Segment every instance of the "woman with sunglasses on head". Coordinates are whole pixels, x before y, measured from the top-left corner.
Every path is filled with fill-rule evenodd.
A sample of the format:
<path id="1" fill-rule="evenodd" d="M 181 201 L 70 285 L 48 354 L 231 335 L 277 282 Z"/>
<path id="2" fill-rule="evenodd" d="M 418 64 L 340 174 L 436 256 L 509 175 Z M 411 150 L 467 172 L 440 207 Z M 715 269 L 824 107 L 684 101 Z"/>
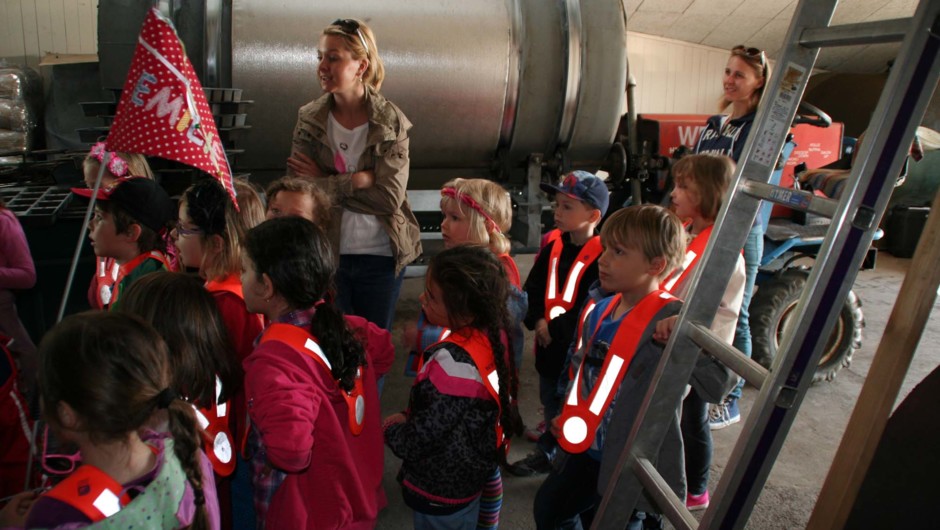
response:
<path id="1" fill-rule="evenodd" d="M 761 50 L 740 45 L 732 48 L 723 76 L 723 93 L 719 101 L 719 114 L 709 118 L 696 146 L 695 153 L 728 156 L 738 163 L 771 73 L 766 54 Z M 720 429 L 740 421 L 740 414 L 737 402 L 741 395 L 743 380 L 722 402 L 710 407 L 693 386 L 684 401 L 681 425 L 684 443 L 688 492 L 686 502 L 690 510 L 706 509 L 710 501 L 707 489 L 712 452 L 712 441 L 710 430 Z M 763 229 L 758 216 L 753 223 L 743 250 L 745 262 L 745 282 L 743 299 L 738 316 L 733 345 L 750 358 L 751 352 L 751 340 L 748 308 L 763 250 Z"/>
<path id="2" fill-rule="evenodd" d="M 406 198 L 409 169 L 409 140 L 407 132 L 411 124 L 398 107 L 378 93 L 384 79 L 384 68 L 372 29 L 356 19 L 338 19 L 325 28 L 319 39 L 317 76 L 324 94 L 299 110 L 288 166 L 288 174 L 310 179 L 328 194 L 333 203 L 328 233 L 331 243 L 340 256 L 337 280 L 337 303 L 344 312 L 360 316 L 386 329 L 390 328 L 405 266 L 421 253 L 418 225 Z"/>

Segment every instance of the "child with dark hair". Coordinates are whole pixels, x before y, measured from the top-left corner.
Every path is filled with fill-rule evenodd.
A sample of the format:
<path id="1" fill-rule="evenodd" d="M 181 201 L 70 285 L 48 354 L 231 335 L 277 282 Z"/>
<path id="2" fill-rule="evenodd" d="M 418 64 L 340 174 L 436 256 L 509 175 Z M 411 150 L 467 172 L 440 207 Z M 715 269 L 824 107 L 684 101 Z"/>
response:
<path id="1" fill-rule="evenodd" d="M 164 341 L 149 325 L 127 314 L 92 312 L 70 316 L 50 331 L 41 344 L 40 386 L 44 417 L 59 439 L 77 444 L 84 463 L 62 482 L 38 498 L 25 518 L 25 528 L 76 527 L 103 521 L 120 528 L 215 529 L 219 526 L 215 487 L 209 463 L 200 452 L 200 436 L 191 405 L 180 399 L 172 388 L 169 358 Z M 144 427 L 158 422 L 157 415 L 168 416 L 169 435 L 140 434 Z M 5 524 L 14 524 L 7 509 L 0 518 Z"/>
<path id="2" fill-rule="evenodd" d="M 128 289 L 124 296 L 120 312 L 136 315 L 152 325 L 168 345 L 173 387 L 182 397 L 198 407 L 208 435 L 205 439 L 206 452 L 219 478 L 230 475 L 235 465 L 234 454 L 235 448 L 228 421 L 231 398 L 241 387 L 242 381 L 241 369 L 236 360 L 223 322 L 214 298 L 196 277 L 180 273 L 155 273 L 142 278 Z"/>
<path id="3" fill-rule="evenodd" d="M 424 314 L 431 324 L 447 328 L 450 334 L 424 351 L 406 411 L 392 415 L 385 420 L 384 434 L 386 443 L 403 461 L 399 476 L 405 501 L 414 511 L 414 528 L 477 528 L 482 492 L 497 467 L 509 436 L 518 429 L 510 405 L 510 362 L 503 339 L 511 325 L 507 307 L 509 285 L 503 265 L 490 250 L 478 246 L 458 245 L 435 256 L 430 263 L 426 279 L 426 289 L 420 299 Z"/>
<path id="4" fill-rule="evenodd" d="M 100 188 L 96 197 L 95 215 L 90 226 L 89 239 L 97 257 L 113 258 L 119 269 L 110 294 L 101 298 L 103 305 L 110 309 L 116 308 L 122 291 L 143 275 L 161 270 L 172 270 L 166 254 L 166 238 L 173 215 L 173 202 L 160 185 L 148 178 L 132 177 L 119 180 L 108 188 Z M 71 192 L 90 199 L 93 190 L 84 188 L 73 188 Z"/>
<path id="5" fill-rule="evenodd" d="M 236 184 L 240 209 L 236 210 L 228 193 L 216 179 L 206 178 L 189 187 L 180 198 L 177 227 L 172 232 L 180 263 L 186 267 L 197 269 L 200 277 L 206 282 L 205 287 L 215 299 L 225 325 L 237 364 L 241 364 L 254 348 L 254 341 L 263 329 L 263 318 L 249 311 L 246 305 L 239 276 L 241 272 L 241 244 L 248 230 L 263 221 L 263 209 L 260 205 L 260 199 L 253 189 L 242 183 Z M 238 456 L 243 465 L 238 465 L 231 483 L 233 516 L 233 524 L 240 529 L 240 521 L 253 520 L 251 481 L 247 459 Z M 233 404 L 229 423 L 237 447 L 243 447 L 249 429 L 244 392 L 239 390 L 232 394 Z"/>
<path id="6" fill-rule="evenodd" d="M 263 314 L 271 324 L 264 331 L 254 351 L 243 363 L 246 393 L 253 427 L 249 445 L 253 450 L 252 463 L 259 528 L 364 528 L 374 526 L 379 511 L 386 502 L 381 480 L 384 466 L 376 377 L 360 339 L 330 299 L 336 265 L 330 242 L 317 226 L 303 218 L 290 216 L 268 220 L 248 232 L 242 255 L 242 286 L 248 310 Z"/>
<path id="7" fill-rule="evenodd" d="M 145 156 L 138 153 L 132 153 L 108 151 L 104 142 L 98 142 L 92 146 L 82 165 L 84 181 L 89 190 L 94 189 L 100 171 L 101 177 L 99 189 L 107 190 L 125 178 L 138 177 L 153 179 L 153 174 Z M 88 298 L 91 307 L 95 309 L 105 309 L 110 302 L 113 290 L 120 268 L 113 258 L 98 256 L 96 263 L 96 273 L 93 277 L 89 287 Z M 107 164 L 101 172 L 101 166 L 106 160 Z"/>

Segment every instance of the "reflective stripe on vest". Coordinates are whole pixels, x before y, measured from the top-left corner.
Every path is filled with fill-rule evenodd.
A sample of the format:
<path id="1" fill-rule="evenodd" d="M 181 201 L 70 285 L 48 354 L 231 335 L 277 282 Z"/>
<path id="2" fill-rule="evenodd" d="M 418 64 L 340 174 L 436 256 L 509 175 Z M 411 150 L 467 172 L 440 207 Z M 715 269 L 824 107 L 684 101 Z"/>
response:
<path id="1" fill-rule="evenodd" d="M 496 442 L 497 448 L 502 447 L 504 439 L 501 421 L 502 409 L 499 397 L 499 378 L 497 373 L 492 345 L 486 335 L 475 329 L 464 328 L 448 335 L 446 338 L 428 348 L 429 350 L 448 343 L 454 344 L 469 353 L 480 375 L 484 385 L 490 395 L 497 404 L 499 412 L 496 424 Z"/>
<path id="2" fill-rule="evenodd" d="M 549 241 L 551 245 L 549 258 L 548 283 L 545 293 L 545 319 L 549 321 L 572 309 L 578 286 L 587 269 L 600 255 L 602 248 L 599 236 L 594 236 L 584 244 L 569 271 L 560 296 L 558 290 L 559 285 L 558 270 L 558 265 L 564 245 L 561 236 L 561 231 L 552 231 Z"/>
<path id="3" fill-rule="evenodd" d="M 263 343 L 271 340 L 279 341 L 312 358 L 330 374 L 331 379 L 333 378 L 331 364 L 313 336 L 307 331 L 295 325 L 275 323 L 269 326 L 264 332 L 259 343 Z M 358 435 L 362 432 L 366 405 L 364 398 L 362 376 L 362 368 L 358 367 L 353 388 L 350 392 L 344 391 L 336 380 L 338 388 L 346 401 L 348 409 L 348 421 L 350 429 L 353 435 Z"/>
<path id="4" fill-rule="evenodd" d="M 222 385 L 220 378 L 216 375 L 215 382 L 215 401 L 209 409 L 204 409 L 192 404 L 199 425 L 205 431 L 204 444 L 204 450 L 216 474 L 223 477 L 229 476 L 235 469 L 234 449 L 234 441 L 229 424 L 229 411 L 230 407 L 228 402 L 220 403 L 219 399 L 221 395 Z"/>
<path id="5" fill-rule="evenodd" d="M 562 448 L 569 453 L 582 453 L 590 447 L 596 435 L 596 431 L 616 392 L 630 364 L 645 330 L 657 313 L 675 298 L 667 292 L 658 290 L 642 298 L 623 318 L 612 341 L 595 385 L 587 399 L 582 401 L 581 383 L 587 352 L 573 378 L 571 387 L 562 409 L 560 423 L 562 436 L 557 440 Z M 616 295 L 610 302 L 603 314 L 599 317 L 589 343 L 583 346 L 590 347 L 601 324 L 620 303 L 621 295 Z"/>
<path id="6" fill-rule="evenodd" d="M 48 492 L 44 496 L 61 501 L 81 512 L 94 523 L 116 514 L 124 506 L 130 503 L 131 499 L 123 490 L 123 486 L 97 467 L 87 464 L 76 469 L 73 473 Z"/>
<path id="7" fill-rule="evenodd" d="M 681 267 L 674 271 L 665 279 L 660 283 L 663 289 L 670 292 L 674 292 L 674 287 L 683 283 L 688 275 L 692 272 L 695 266 L 705 251 L 713 226 L 711 225 L 702 230 L 689 244 Z"/>
<path id="8" fill-rule="evenodd" d="M 97 287 L 96 297 L 98 302 L 101 307 L 107 307 L 110 303 L 114 286 L 120 270 L 120 266 L 111 258 L 98 258 Z M 108 266 L 109 262 L 111 265 L 110 269 Z"/>

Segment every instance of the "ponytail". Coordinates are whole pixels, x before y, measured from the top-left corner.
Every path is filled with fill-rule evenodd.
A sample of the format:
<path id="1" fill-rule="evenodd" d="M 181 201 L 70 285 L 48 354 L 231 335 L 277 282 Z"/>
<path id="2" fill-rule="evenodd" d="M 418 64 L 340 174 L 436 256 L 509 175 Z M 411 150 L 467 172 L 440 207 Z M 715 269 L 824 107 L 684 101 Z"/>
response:
<path id="1" fill-rule="evenodd" d="M 182 399 L 176 398 L 169 403 L 168 410 L 170 432 L 174 441 L 174 454 L 180 462 L 193 492 L 196 511 L 194 518 L 189 528 L 193 530 L 205 530 L 209 528 L 203 478 L 200 461 L 201 437 L 197 425 L 193 407 Z"/>
<path id="2" fill-rule="evenodd" d="M 332 374 L 344 391 L 348 392 L 353 389 L 359 367 L 367 364 L 363 346 L 359 339 L 348 327 L 341 311 L 329 302 L 321 301 L 316 306 L 316 313 L 311 323 L 311 332 L 317 340 L 327 358 L 330 362 Z"/>

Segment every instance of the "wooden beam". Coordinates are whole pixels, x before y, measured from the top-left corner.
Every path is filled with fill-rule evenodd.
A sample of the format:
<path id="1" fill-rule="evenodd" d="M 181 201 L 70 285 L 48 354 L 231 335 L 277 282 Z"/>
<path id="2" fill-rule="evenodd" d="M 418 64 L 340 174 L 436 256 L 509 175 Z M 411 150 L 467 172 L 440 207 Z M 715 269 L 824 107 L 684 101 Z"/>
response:
<path id="1" fill-rule="evenodd" d="M 940 278 L 940 205 L 940 194 L 936 195 L 926 224 L 902 285 L 885 330 L 853 412 L 808 524 L 808 530 L 827 530 L 844 528 L 885 427 L 936 299 Z"/>

